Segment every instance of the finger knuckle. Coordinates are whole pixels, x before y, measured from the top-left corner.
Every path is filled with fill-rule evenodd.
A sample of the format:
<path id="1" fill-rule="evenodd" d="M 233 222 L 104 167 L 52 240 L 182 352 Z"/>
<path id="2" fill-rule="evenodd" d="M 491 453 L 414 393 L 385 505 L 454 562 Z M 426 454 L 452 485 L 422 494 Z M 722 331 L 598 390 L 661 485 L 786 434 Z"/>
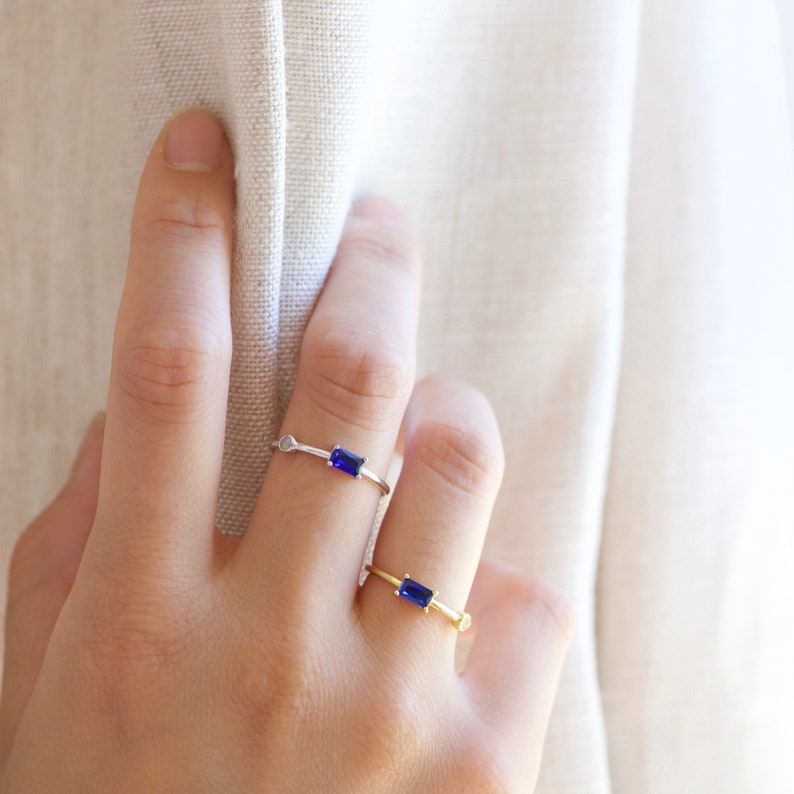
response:
<path id="1" fill-rule="evenodd" d="M 224 210 L 210 193 L 199 190 L 189 194 L 170 195 L 163 198 L 142 210 L 133 227 L 134 233 L 157 242 L 184 244 L 188 241 L 195 241 L 208 246 L 225 246 L 230 226 L 233 221 L 233 210 Z"/>
<path id="2" fill-rule="evenodd" d="M 462 492 L 479 497 L 490 497 L 498 488 L 501 481 L 504 465 L 504 456 L 499 438 L 478 427 L 466 427 L 440 422 L 429 422 L 418 427 L 414 435 L 413 443 L 422 464 L 439 478 L 443 484 L 457 492 Z"/>
<path id="3" fill-rule="evenodd" d="M 340 333 L 339 328 L 314 328 L 305 348 L 308 352 L 304 373 L 304 382 L 309 399 L 324 413 L 328 413 L 368 430 L 380 429 L 402 412 L 409 396 L 413 380 L 413 363 L 387 345 L 380 346 L 351 334 Z"/>
<path id="4" fill-rule="evenodd" d="M 128 582 L 117 583 L 108 575 L 108 587 L 102 587 L 88 602 L 82 601 L 80 628 L 73 639 L 75 664 L 79 666 L 76 681 L 81 682 L 80 691 L 85 691 L 88 683 L 96 706 L 116 719 L 122 730 L 131 731 L 145 722 L 152 706 L 165 701 L 170 696 L 169 689 L 182 668 L 191 661 L 203 644 L 199 636 L 201 623 L 197 618 L 197 598 L 186 591 L 163 593 L 162 588 L 131 588 Z"/>
<path id="5" fill-rule="evenodd" d="M 574 629 L 574 613 L 569 601 L 559 591 L 543 578 L 534 574 L 516 576 L 507 583 L 508 599 L 515 604 L 523 605 L 525 612 L 545 629 L 556 635 L 566 644 L 570 642 Z"/>
<path id="6" fill-rule="evenodd" d="M 308 646 L 302 647 L 288 631 L 274 631 L 266 638 L 262 636 L 247 636 L 237 652 L 230 656 L 226 672 L 231 707 L 247 727 L 246 733 L 254 745 L 251 749 L 262 751 L 258 746 L 275 724 L 294 725 L 311 721 L 322 699 L 317 682 L 323 680 L 322 672 L 314 661 L 315 656 Z"/>
<path id="7" fill-rule="evenodd" d="M 413 272 L 421 258 L 421 254 L 417 238 L 406 234 L 392 227 L 382 224 L 371 218 L 354 216 L 349 222 L 339 245 L 338 256 L 346 259 L 379 263 L 401 270 Z"/>
<path id="8" fill-rule="evenodd" d="M 471 735 L 462 742 L 461 757 L 465 760 L 450 771 L 450 776 L 457 781 L 454 790 L 482 794 L 504 794 L 523 789 L 520 784 L 527 782 L 517 780 L 517 772 L 514 758 L 503 738 L 488 731 L 472 728 Z"/>
<path id="9" fill-rule="evenodd" d="M 399 770 L 402 759 L 426 756 L 435 739 L 435 729 L 431 722 L 423 722 L 417 718 L 427 713 L 428 694 L 426 689 L 407 684 L 399 674 L 392 675 L 388 674 L 368 683 L 364 688 L 371 696 L 363 701 L 360 722 L 366 729 L 366 743 L 369 765 L 374 768 Z"/>
<path id="10" fill-rule="evenodd" d="M 191 632 L 184 630 L 184 623 L 166 625 L 165 620 L 142 605 L 131 606 L 126 604 L 126 614 L 113 617 L 104 615 L 92 621 L 92 628 L 86 645 L 94 662 L 93 669 L 106 672 L 107 681 L 111 683 L 120 679 L 134 682 L 143 679 L 157 678 L 163 671 L 172 670 L 181 658 L 186 655 L 192 643 Z"/>
<path id="11" fill-rule="evenodd" d="M 144 332 L 131 334 L 120 349 L 117 360 L 120 387 L 132 405 L 149 419 L 161 420 L 166 423 L 176 423 L 191 418 L 190 410 L 201 406 L 202 396 L 216 385 L 228 364 L 230 346 L 223 333 L 207 327 L 194 326 L 183 329 L 164 318 L 149 325 Z"/>
<path id="12" fill-rule="evenodd" d="M 152 573 L 139 570 L 132 561 L 119 557 L 112 560 L 108 554 L 99 567 L 95 562 L 90 567 L 93 584 L 88 591 L 81 591 L 81 603 L 84 608 L 85 641 L 95 657 L 103 661 L 111 660 L 115 665 L 129 664 L 133 667 L 152 667 L 155 672 L 170 667 L 177 657 L 188 651 L 201 615 L 206 609 L 196 588 L 173 582 L 167 586 Z"/>

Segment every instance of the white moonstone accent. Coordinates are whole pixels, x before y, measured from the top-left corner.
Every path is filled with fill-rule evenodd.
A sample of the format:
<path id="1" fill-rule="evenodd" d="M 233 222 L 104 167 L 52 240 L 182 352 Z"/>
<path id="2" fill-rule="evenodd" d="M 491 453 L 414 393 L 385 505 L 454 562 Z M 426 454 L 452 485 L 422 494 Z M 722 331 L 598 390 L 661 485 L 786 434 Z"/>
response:
<path id="1" fill-rule="evenodd" d="M 279 441 L 278 446 L 280 450 L 284 452 L 288 452 L 294 450 L 296 446 L 296 440 L 292 435 L 287 434 L 282 437 Z"/>

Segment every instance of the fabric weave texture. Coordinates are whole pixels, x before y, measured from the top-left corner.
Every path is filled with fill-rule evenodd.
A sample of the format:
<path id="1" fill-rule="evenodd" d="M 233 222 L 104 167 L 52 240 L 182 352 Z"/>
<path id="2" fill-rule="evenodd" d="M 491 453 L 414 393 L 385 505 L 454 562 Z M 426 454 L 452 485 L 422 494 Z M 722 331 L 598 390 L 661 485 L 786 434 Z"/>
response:
<path id="1" fill-rule="evenodd" d="M 184 105 L 203 104 L 222 118 L 235 151 L 238 205 L 232 296 L 234 351 L 219 523 L 226 533 L 244 530 L 291 392 L 301 337 L 333 255 L 351 199 L 371 191 L 391 195 L 407 209 L 424 243 L 426 270 L 420 333 L 420 373 L 448 370 L 477 384 L 496 406 L 509 464 L 486 550 L 551 579 L 575 606 L 577 629 L 551 726 L 538 791 L 543 794 L 784 793 L 794 790 L 790 761 L 794 655 L 794 507 L 789 496 L 794 465 L 794 174 L 790 104 L 794 99 L 794 11 L 768 0 L 750 4 L 712 0 L 404 0 L 394 3 L 353 0 L 58 0 L 5 1 L 0 6 L 0 494 L 4 519 L 0 550 L 7 556 L 17 534 L 57 488 L 84 424 L 105 399 L 114 317 L 122 286 L 132 200 L 147 149 L 166 120 Z M 310 439 L 320 447 L 345 439 Z"/>

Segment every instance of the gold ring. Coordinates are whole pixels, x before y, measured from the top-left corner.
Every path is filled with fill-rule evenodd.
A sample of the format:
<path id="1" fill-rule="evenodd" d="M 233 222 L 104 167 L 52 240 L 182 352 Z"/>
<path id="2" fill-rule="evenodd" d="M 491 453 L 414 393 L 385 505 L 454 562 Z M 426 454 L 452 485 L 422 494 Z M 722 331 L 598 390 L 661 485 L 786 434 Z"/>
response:
<path id="1" fill-rule="evenodd" d="M 431 607 L 448 617 L 456 629 L 461 632 L 467 630 L 471 625 L 471 616 L 465 612 L 459 612 L 450 608 L 436 600 L 438 592 L 424 586 L 414 580 L 406 573 L 402 581 L 372 565 L 366 565 L 366 570 L 395 586 L 394 595 L 403 599 L 419 607 L 427 614 Z"/>

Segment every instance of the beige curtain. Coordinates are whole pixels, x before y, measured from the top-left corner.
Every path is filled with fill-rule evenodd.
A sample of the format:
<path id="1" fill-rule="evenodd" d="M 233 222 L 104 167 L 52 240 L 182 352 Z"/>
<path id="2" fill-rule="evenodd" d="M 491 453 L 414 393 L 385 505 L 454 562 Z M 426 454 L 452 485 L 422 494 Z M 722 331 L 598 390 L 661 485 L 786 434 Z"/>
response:
<path id="1" fill-rule="evenodd" d="M 350 197 L 371 190 L 391 194 L 404 205 L 422 233 L 427 264 L 420 342 L 420 370 L 449 370 L 478 384 L 494 402 L 505 436 L 509 467 L 489 540 L 490 551 L 554 580 L 574 604 L 578 623 L 550 733 L 538 792 L 785 794 L 793 790 L 791 715 L 794 711 L 794 502 L 794 175 L 789 107 L 794 100 L 794 11 L 790 4 L 731 0 L 379 0 L 0 0 L 0 550 L 5 560 L 17 534 L 59 486 L 83 425 L 104 402 L 114 316 L 123 278 L 131 204 L 145 153 L 163 122 L 179 107 L 197 102 L 217 111 L 227 126 L 237 158 L 239 210 L 233 291 L 235 349 L 220 524 L 231 533 L 243 528 L 290 390 L 301 333 L 331 259 Z"/>

